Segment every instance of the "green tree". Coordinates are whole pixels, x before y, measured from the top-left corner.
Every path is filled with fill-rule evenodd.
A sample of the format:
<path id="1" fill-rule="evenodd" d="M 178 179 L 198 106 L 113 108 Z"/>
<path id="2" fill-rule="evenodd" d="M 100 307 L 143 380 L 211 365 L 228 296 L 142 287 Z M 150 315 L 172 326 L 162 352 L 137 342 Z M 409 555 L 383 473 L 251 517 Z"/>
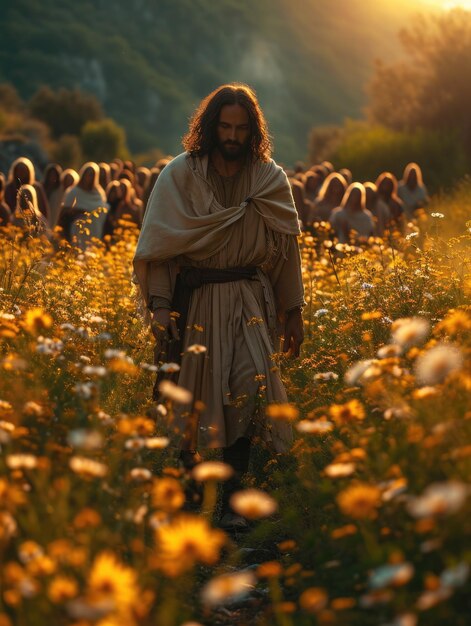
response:
<path id="1" fill-rule="evenodd" d="M 365 122 L 346 121 L 343 138 L 340 144 L 329 157 L 338 168 L 345 167 L 351 169 L 357 181 L 374 181 L 381 171 L 390 171 L 400 179 L 407 163 L 413 161 L 419 163 L 423 169 L 426 183 L 430 191 L 434 192 L 441 188 L 448 188 L 458 179 L 465 175 L 470 165 L 462 144 L 455 133 L 420 129 L 413 131 L 400 131 L 377 125 L 371 126 Z"/>
<path id="2" fill-rule="evenodd" d="M 370 96 L 369 114 L 372 121 L 399 130 L 412 130 L 421 128 L 446 132 L 456 131 L 467 153 L 471 156 L 471 83 L 468 79 L 471 73 L 471 12 L 459 9 L 437 14 L 418 17 L 410 27 L 401 31 L 400 37 L 408 58 L 404 61 L 388 64 L 379 63 L 369 88 Z"/>
<path id="3" fill-rule="evenodd" d="M 64 134 L 60 137 L 52 151 L 52 157 L 54 161 L 58 163 L 64 168 L 71 168 L 78 169 L 83 162 L 83 158 L 80 141 L 77 136 Z"/>
<path id="4" fill-rule="evenodd" d="M 28 107 L 30 115 L 44 122 L 50 127 L 53 137 L 57 138 L 64 134 L 79 135 L 84 125 L 90 121 L 97 121 L 103 118 L 103 111 L 101 105 L 95 96 L 80 91 L 76 89 L 70 90 L 63 88 L 55 91 L 44 85 L 34 94 L 29 103 Z"/>
<path id="5" fill-rule="evenodd" d="M 86 159 L 96 161 L 109 161 L 117 157 L 125 158 L 128 154 L 126 143 L 126 135 L 124 129 L 111 119 L 104 119 L 96 122 L 92 121 L 86 123 L 83 128 L 80 137 L 83 154 Z"/>

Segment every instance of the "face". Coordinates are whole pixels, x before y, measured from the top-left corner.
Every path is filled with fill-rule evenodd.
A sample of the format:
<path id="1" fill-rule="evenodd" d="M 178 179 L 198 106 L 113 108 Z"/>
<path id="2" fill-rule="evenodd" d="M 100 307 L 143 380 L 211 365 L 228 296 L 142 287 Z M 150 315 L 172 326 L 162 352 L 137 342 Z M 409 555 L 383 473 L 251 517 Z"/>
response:
<path id="1" fill-rule="evenodd" d="M 407 181 L 408 187 L 412 188 L 416 187 L 418 182 L 417 174 L 416 169 L 412 168 L 409 173 Z"/>
<path id="2" fill-rule="evenodd" d="M 28 184 L 30 181 L 30 171 L 28 167 L 27 167 L 25 163 L 19 163 L 15 168 L 14 174 L 14 178 L 20 180 L 22 185 L 23 184 Z"/>
<path id="3" fill-rule="evenodd" d="M 84 188 L 90 190 L 94 187 L 93 186 L 95 179 L 95 173 L 93 169 L 94 168 L 88 167 L 83 174 L 82 181 Z"/>
<path id="4" fill-rule="evenodd" d="M 217 127 L 217 146 L 223 158 L 228 161 L 236 161 L 242 159 L 247 152 L 250 138 L 250 126 L 248 113 L 245 108 L 238 104 L 232 105 L 224 105 L 221 110 Z"/>

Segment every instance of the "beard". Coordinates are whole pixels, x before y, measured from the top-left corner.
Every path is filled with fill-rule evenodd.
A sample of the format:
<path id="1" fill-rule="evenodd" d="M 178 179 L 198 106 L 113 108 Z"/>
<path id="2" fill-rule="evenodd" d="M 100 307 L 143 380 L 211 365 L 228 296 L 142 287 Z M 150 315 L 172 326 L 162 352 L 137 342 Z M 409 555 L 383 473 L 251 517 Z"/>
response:
<path id="1" fill-rule="evenodd" d="M 245 144 L 241 144 L 237 142 L 218 142 L 217 146 L 220 152 L 222 157 L 227 161 L 237 161 L 242 159 L 248 154 L 249 144 L 248 140 Z"/>

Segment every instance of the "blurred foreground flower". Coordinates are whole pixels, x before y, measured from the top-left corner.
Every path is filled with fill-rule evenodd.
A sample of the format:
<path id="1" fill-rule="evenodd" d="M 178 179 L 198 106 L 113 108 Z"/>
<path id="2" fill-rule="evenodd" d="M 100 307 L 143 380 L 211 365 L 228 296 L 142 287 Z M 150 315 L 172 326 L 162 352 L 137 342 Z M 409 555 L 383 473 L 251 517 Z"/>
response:
<path id="1" fill-rule="evenodd" d="M 459 482 L 453 481 L 430 484 L 421 496 L 410 499 L 407 505 L 407 509 L 412 516 L 417 518 L 430 517 L 455 513 L 460 510 L 470 493 L 469 486 Z"/>
<path id="2" fill-rule="evenodd" d="M 233 602 L 241 599 L 253 589 L 256 583 L 256 579 L 254 573 L 250 571 L 243 571 L 234 573 L 222 575 L 212 579 L 205 586 L 202 591 L 201 596 L 203 603 L 210 606 L 216 606 Z"/>
<path id="3" fill-rule="evenodd" d="M 40 308 L 32 308 L 26 312 L 23 324 L 26 331 L 31 334 L 35 335 L 42 331 L 51 327 L 52 325 L 52 319 L 50 315 L 46 313 Z"/>
<path id="4" fill-rule="evenodd" d="M 291 404 L 285 403 L 279 404 L 271 404 L 266 407 L 266 414 L 268 418 L 276 420 L 287 421 L 293 421 L 297 419 L 299 415 L 299 410 Z"/>
<path id="5" fill-rule="evenodd" d="M 414 568 L 412 564 L 405 562 L 407 563 L 387 564 L 373 570 L 370 575 L 369 584 L 370 588 L 375 589 L 380 589 L 389 586 L 401 586 L 407 583 L 411 579 L 414 574 Z"/>
<path id="6" fill-rule="evenodd" d="M 179 510 L 183 505 L 185 501 L 185 495 L 181 485 L 177 479 L 170 477 L 165 477 L 160 479 L 155 480 L 152 490 L 152 501 L 154 506 L 158 509 L 168 513 L 175 512 Z"/>
<path id="7" fill-rule="evenodd" d="M 430 325 L 427 319 L 417 317 L 410 318 L 402 318 L 394 321 L 392 327 L 392 338 L 394 343 L 399 345 L 405 349 L 418 345 L 424 342 L 430 330 Z"/>
<path id="8" fill-rule="evenodd" d="M 156 550 L 151 560 L 151 564 L 164 572 L 167 576 L 176 577 L 192 569 L 196 563 L 202 563 L 206 565 L 214 565 L 219 559 L 221 550 L 227 539 L 225 533 L 218 529 L 213 529 L 205 518 L 187 514 L 181 514 L 173 519 L 170 523 L 163 523 L 156 528 Z"/>
<path id="9" fill-rule="evenodd" d="M 70 459 L 69 466 L 75 473 L 80 474 L 91 477 L 103 477 L 107 474 L 108 470 L 107 466 L 95 460 L 84 457 L 79 456 L 75 456 Z"/>
<path id="10" fill-rule="evenodd" d="M 192 396 L 191 392 L 184 388 L 177 385 L 169 380 L 163 380 L 159 386 L 159 390 L 163 397 L 164 397 L 179 404 L 189 404 L 192 400 Z"/>
<path id="11" fill-rule="evenodd" d="M 324 589 L 315 587 L 312 587 L 305 590 L 301 595 L 299 599 L 299 604 L 301 608 L 305 611 L 309 613 L 314 613 L 318 612 L 322 610 L 326 607 L 328 600 L 328 595 Z"/>
<path id="12" fill-rule="evenodd" d="M 337 497 L 337 502 L 343 514 L 351 517 L 355 519 L 370 519 L 376 517 L 377 509 L 381 503 L 381 491 L 377 486 L 364 483 L 358 483 L 350 486 L 340 493 Z"/>
<path id="13" fill-rule="evenodd" d="M 296 428 L 300 433 L 311 434 L 325 434 L 330 432 L 334 429 L 334 424 L 330 421 L 325 418 L 321 418 L 316 420 L 302 420 L 296 424 Z"/>
<path id="14" fill-rule="evenodd" d="M 363 420 L 366 415 L 363 405 L 358 400 L 354 399 L 342 405 L 332 405 L 329 410 L 329 412 L 334 421 L 339 424 L 346 424 L 355 420 Z"/>
<path id="15" fill-rule="evenodd" d="M 234 471 L 232 467 L 228 464 L 216 461 L 209 461 L 205 462 L 199 463 L 193 468 L 192 475 L 194 479 L 200 482 L 211 481 L 224 481 L 229 479 L 233 475 Z"/>
<path id="16" fill-rule="evenodd" d="M 275 500 L 263 491 L 256 489 L 248 489 L 239 491 L 232 495 L 230 502 L 231 506 L 236 513 L 250 520 L 254 520 L 269 516 L 276 512 L 278 506 Z"/>
<path id="17" fill-rule="evenodd" d="M 418 357 L 415 366 L 416 378 L 423 384 L 428 385 L 432 385 L 440 383 L 452 372 L 460 369 L 463 364 L 463 356 L 461 352 L 458 348 L 444 344 L 433 347 Z"/>
<path id="18" fill-rule="evenodd" d="M 122 564 L 112 552 L 103 552 L 96 557 L 93 563 L 88 580 L 88 596 L 92 602 L 103 602 L 110 601 L 110 606 L 123 616 L 130 615 L 133 606 L 139 599 L 139 592 L 136 574 L 133 569 Z"/>

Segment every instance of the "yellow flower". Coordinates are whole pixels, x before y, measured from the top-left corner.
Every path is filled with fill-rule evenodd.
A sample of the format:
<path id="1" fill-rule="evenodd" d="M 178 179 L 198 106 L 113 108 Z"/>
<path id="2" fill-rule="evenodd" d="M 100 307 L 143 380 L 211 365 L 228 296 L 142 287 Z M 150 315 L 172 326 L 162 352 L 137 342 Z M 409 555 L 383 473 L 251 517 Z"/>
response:
<path id="1" fill-rule="evenodd" d="M 471 329 L 471 317 L 464 310 L 450 310 L 448 314 L 436 327 L 436 331 L 444 331 L 448 335 L 452 335 L 460 333 L 469 332 Z"/>
<path id="2" fill-rule="evenodd" d="M 26 312 L 23 324 L 25 330 L 31 334 L 36 335 L 45 329 L 52 327 L 52 319 L 50 315 L 46 313 L 40 308 L 32 308 Z"/>
<path id="3" fill-rule="evenodd" d="M 152 501 L 154 506 L 159 509 L 168 513 L 176 512 L 182 507 L 185 501 L 185 495 L 180 483 L 177 479 L 170 477 L 164 477 L 155 481 L 152 490 Z"/>
<path id="4" fill-rule="evenodd" d="M 354 399 L 342 405 L 332 405 L 329 410 L 330 415 L 336 423 L 345 424 L 357 420 L 363 420 L 365 417 L 365 411 L 363 405 L 358 400 Z"/>
<path id="5" fill-rule="evenodd" d="M 179 515 L 171 523 L 160 525 L 156 530 L 157 549 L 153 561 L 156 567 L 160 569 L 168 576 L 174 577 L 192 569 L 197 562 L 212 566 L 219 560 L 220 552 L 226 541 L 226 536 L 220 529 L 213 529 L 205 518 L 192 515 Z"/>
<path id="6" fill-rule="evenodd" d="M 281 404 L 271 404 L 267 406 L 266 411 L 266 415 L 271 419 L 285 421 L 293 421 L 297 419 L 299 415 L 298 409 L 292 405 L 287 403 Z"/>
<path id="7" fill-rule="evenodd" d="M 367 519 L 375 517 L 381 501 L 381 492 L 379 488 L 374 485 L 363 483 L 357 483 L 347 488 L 337 496 L 337 503 L 343 514 L 351 517 L 355 519 Z"/>
<path id="8" fill-rule="evenodd" d="M 137 584 L 135 570 L 122 564 L 113 553 L 105 551 L 99 554 L 94 561 L 88 579 L 88 590 L 90 597 L 93 601 L 112 601 L 118 612 L 128 612 L 131 608 L 139 599 L 139 590 Z"/>
<path id="9" fill-rule="evenodd" d="M 73 578 L 61 575 L 54 578 L 51 582 L 48 589 L 48 598 L 54 603 L 61 603 L 75 597 L 78 592 L 78 587 L 77 583 Z"/>

